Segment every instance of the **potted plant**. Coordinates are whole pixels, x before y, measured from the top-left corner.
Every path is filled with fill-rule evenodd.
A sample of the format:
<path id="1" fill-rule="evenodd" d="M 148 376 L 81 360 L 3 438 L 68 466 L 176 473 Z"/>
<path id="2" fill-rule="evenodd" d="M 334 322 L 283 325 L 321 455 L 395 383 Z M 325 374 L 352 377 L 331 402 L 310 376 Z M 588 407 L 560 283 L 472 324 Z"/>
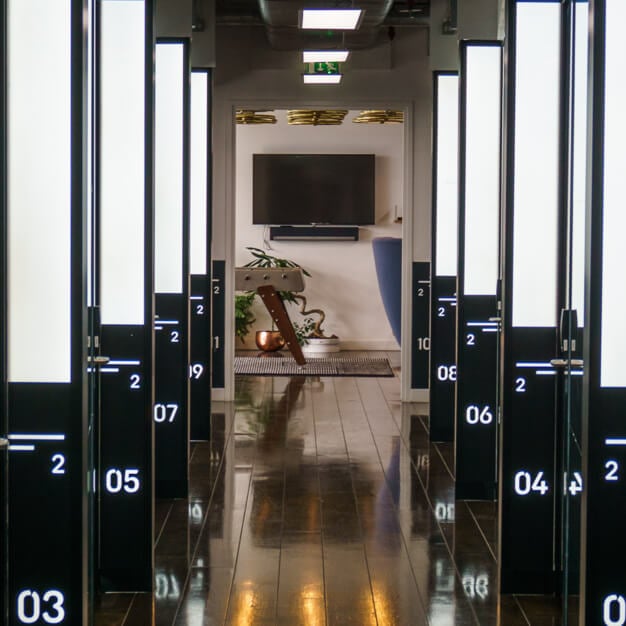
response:
<path id="1" fill-rule="evenodd" d="M 307 300 L 303 295 L 292 291 L 278 291 L 284 303 L 300 304 L 299 312 L 303 315 L 318 314 L 320 318 L 316 321 L 311 317 L 306 317 L 301 321 L 297 319 L 292 321 L 298 342 L 302 347 L 304 352 L 309 354 L 335 352 L 339 350 L 339 339 L 334 335 L 327 337 L 320 326 L 326 317 L 322 309 L 314 309 L 306 310 Z M 251 311 L 257 292 L 252 291 L 236 296 L 236 334 L 243 340 L 248 333 L 250 327 L 255 321 Z M 300 268 L 305 276 L 312 277 L 309 272 L 293 261 L 271 255 L 261 249 L 254 247 L 246 247 L 254 258 L 243 267 L 256 268 Z M 257 331 L 255 340 L 260 350 L 269 351 L 279 350 L 285 345 L 285 341 L 272 323 L 272 329 Z"/>

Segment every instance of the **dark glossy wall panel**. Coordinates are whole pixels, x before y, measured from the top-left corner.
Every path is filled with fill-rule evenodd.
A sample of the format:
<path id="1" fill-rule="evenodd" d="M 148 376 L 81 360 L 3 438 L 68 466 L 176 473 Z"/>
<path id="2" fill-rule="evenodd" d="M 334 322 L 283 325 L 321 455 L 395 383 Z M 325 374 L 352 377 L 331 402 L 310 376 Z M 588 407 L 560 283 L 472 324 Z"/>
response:
<path id="1" fill-rule="evenodd" d="M 504 593 L 552 593 L 556 579 L 553 566 L 555 555 L 555 507 L 561 492 L 556 480 L 556 424 L 555 420 L 557 372 L 549 363 L 554 354 L 555 329 L 514 328 L 509 331 L 506 356 L 510 361 L 511 375 L 505 379 L 503 393 L 504 402 L 501 429 L 501 487 L 500 496 L 501 518 L 501 588 Z M 530 535 L 534 538 L 530 543 L 526 538 Z"/>
<path id="2" fill-rule="evenodd" d="M 82 463 L 83 443 L 81 435 L 82 419 L 71 385 L 35 383 L 11 383 L 9 389 L 10 436 L 11 440 L 9 486 L 10 521 L 9 540 L 9 572 L 10 624 L 27 623 L 19 617 L 34 615 L 35 593 L 41 599 L 52 589 L 54 594 L 42 606 L 53 618 L 61 611 L 66 615 L 64 623 L 78 625 L 82 623 L 83 568 L 82 537 L 86 530 L 83 524 L 82 493 L 83 487 Z"/>
<path id="3" fill-rule="evenodd" d="M 185 497 L 188 490 L 189 430 L 189 393 L 187 325 L 188 305 L 186 294 L 155 294 L 155 308 L 157 315 L 155 322 L 155 402 L 153 412 L 153 418 L 155 425 L 155 489 L 158 497 Z"/>
<path id="4" fill-rule="evenodd" d="M 99 531 L 97 543 L 99 587 L 103 590 L 130 591 L 148 591 L 152 589 L 153 489 L 153 451 L 151 363 L 143 360 L 146 335 L 151 333 L 151 328 L 115 325 L 102 327 L 101 341 L 111 359 L 107 364 L 100 367 L 100 411 L 98 425 L 98 495 Z"/>
<path id="5" fill-rule="evenodd" d="M 225 340 L 225 296 L 224 291 L 225 269 L 225 261 L 221 260 L 214 260 L 212 264 L 212 283 L 211 287 L 212 303 L 212 388 L 224 388 L 225 380 L 224 348 Z"/>
<path id="6" fill-rule="evenodd" d="M 457 364 L 459 375 L 456 386 L 456 498 L 461 499 L 495 499 L 496 493 L 497 463 L 497 365 L 498 322 L 494 321 L 497 311 L 496 296 L 466 296 L 459 297 L 458 310 Z"/>
<path id="7" fill-rule="evenodd" d="M 211 333 L 210 323 L 211 315 L 210 278 L 205 275 L 191 275 L 190 280 L 190 364 L 189 368 L 190 386 L 190 436 L 192 440 L 208 440 L 210 436 L 210 408 L 211 396 L 210 373 L 211 347 Z"/>
<path id="8" fill-rule="evenodd" d="M 456 358 L 456 278 L 447 276 L 433 277 L 432 286 L 431 314 L 430 371 L 430 436 L 432 441 L 453 441 L 455 428 Z"/>
<path id="9" fill-rule="evenodd" d="M 413 262 L 412 267 L 412 289 L 413 293 L 412 310 L 413 317 L 412 322 L 411 377 L 411 389 L 428 389 L 429 383 L 429 360 L 430 338 L 429 324 L 430 292 L 431 287 L 430 280 L 430 262 Z"/>

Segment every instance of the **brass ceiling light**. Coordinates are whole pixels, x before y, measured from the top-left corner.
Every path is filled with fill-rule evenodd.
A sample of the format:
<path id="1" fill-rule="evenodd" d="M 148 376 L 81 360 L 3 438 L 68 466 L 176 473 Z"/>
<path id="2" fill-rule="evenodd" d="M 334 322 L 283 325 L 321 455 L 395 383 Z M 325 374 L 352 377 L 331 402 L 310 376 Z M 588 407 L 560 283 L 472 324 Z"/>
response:
<path id="1" fill-rule="evenodd" d="M 388 123 L 404 123 L 404 115 L 402 111 L 386 110 L 365 110 L 352 120 L 355 123 L 377 123 L 381 124 Z"/>
<path id="2" fill-rule="evenodd" d="M 236 124 L 276 124 L 277 120 L 276 116 L 266 110 L 236 110 Z"/>
<path id="3" fill-rule="evenodd" d="M 298 110 L 289 110 L 287 114 L 288 125 L 341 125 L 348 112 L 347 110 L 314 110 L 300 109 Z"/>

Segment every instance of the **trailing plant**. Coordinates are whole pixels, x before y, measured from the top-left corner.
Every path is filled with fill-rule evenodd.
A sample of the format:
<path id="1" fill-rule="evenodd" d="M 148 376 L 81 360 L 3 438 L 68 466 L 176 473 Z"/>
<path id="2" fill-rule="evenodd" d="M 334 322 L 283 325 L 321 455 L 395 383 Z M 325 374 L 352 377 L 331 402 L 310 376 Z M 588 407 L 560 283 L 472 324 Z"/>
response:
<path id="1" fill-rule="evenodd" d="M 315 323 L 312 317 L 306 317 L 301 324 L 300 322 L 294 321 L 292 323 L 299 345 L 302 346 L 309 343 L 308 340 L 315 327 Z"/>

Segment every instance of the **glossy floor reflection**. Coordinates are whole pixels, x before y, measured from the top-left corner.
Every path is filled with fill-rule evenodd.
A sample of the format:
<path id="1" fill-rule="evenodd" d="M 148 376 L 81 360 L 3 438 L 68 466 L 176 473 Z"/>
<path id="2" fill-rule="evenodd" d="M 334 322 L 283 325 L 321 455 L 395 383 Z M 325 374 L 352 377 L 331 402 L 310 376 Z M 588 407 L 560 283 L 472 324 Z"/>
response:
<path id="1" fill-rule="evenodd" d="M 557 605 L 542 598 L 499 597 L 496 591 L 496 504 L 455 502 L 453 474 L 446 446 L 428 444 L 426 407 L 399 403 L 399 379 L 347 378 L 265 378 L 243 377 L 237 379 L 237 402 L 216 406 L 212 418 L 213 441 L 192 445 L 190 499 L 158 502 L 155 593 L 131 595 L 110 594 L 98 598 L 95 623 L 101 626 L 201 626 L 217 624 L 245 625 L 399 625 L 403 626 L 528 625 L 538 626 L 559 624 Z"/>

